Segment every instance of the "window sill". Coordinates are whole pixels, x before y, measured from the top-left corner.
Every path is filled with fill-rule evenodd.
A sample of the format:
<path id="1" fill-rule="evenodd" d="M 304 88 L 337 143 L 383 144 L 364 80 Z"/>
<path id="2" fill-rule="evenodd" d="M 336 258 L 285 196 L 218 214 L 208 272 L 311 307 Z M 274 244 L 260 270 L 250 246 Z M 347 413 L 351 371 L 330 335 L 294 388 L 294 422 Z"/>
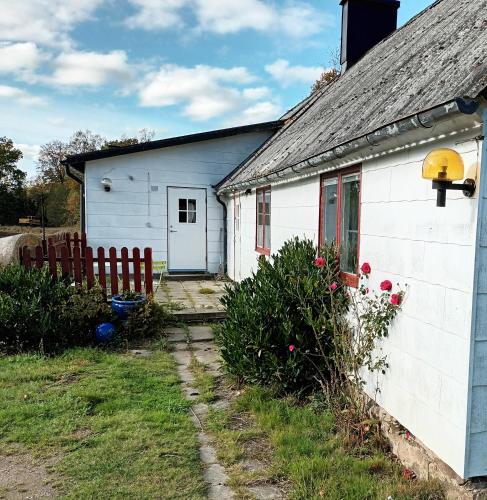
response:
<path id="1" fill-rule="evenodd" d="M 340 272 L 340 277 L 343 283 L 348 286 L 355 288 L 358 288 L 359 282 L 359 277 L 358 275 L 342 272 Z"/>
<path id="2" fill-rule="evenodd" d="M 270 248 L 266 248 L 256 247 L 255 250 L 258 253 L 262 255 L 270 256 Z"/>

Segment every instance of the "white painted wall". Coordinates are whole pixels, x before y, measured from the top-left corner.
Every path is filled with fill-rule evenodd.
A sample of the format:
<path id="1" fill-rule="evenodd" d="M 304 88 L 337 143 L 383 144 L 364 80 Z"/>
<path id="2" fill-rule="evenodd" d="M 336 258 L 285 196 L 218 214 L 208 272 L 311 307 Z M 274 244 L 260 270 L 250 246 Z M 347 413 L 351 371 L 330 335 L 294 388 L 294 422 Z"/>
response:
<path id="1" fill-rule="evenodd" d="M 402 310 L 382 347 L 389 360 L 390 368 L 380 382 L 379 403 L 460 475 L 464 477 L 469 381 L 472 291 L 476 234 L 477 198 L 468 199 L 458 192 L 448 192 L 446 208 L 436 208 L 436 192 L 431 189 L 431 182 L 421 179 L 422 161 L 428 152 L 435 147 L 452 147 L 462 154 L 467 171 L 478 166 L 478 151 L 476 141 L 461 142 L 476 136 L 478 129 L 464 134 L 454 133 L 450 138 L 411 148 L 364 162 L 362 166 L 362 193 L 360 262 L 369 261 L 372 267 L 371 289 L 385 279 L 408 285 L 407 296 Z M 294 236 L 306 236 L 317 241 L 319 213 L 319 175 L 304 180 L 272 186 L 271 205 L 271 246 L 274 253 L 288 239 Z M 255 190 L 249 195 L 242 194 L 242 276 L 248 276 L 255 268 L 258 255 L 255 251 Z M 373 397 L 376 380 L 370 379 L 367 390 Z M 484 413 L 480 430 L 487 436 L 487 420 Z M 481 397 L 485 400 L 482 408 L 487 408 L 487 389 Z"/>
<path id="2" fill-rule="evenodd" d="M 99 247 L 152 247 L 155 261 L 167 261 L 167 186 L 207 188 L 207 232 L 208 272 L 217 273 L 223 258 L 222 222 L 223 209 L 216 199 L 212 186 L 217 183 L 268 138 L 270 132 L 254 132 L 245 134 L 155 150 L 124 155 L 87 162 L 85 171 L 86 219 L 86 229 L 89 245 Z M 102 177 L 109 177 L 113 183 L 111 192 L 105 192 L 101 184 Z M 151 186 L 157 186 L 158 192 L 151 192 Z"/>

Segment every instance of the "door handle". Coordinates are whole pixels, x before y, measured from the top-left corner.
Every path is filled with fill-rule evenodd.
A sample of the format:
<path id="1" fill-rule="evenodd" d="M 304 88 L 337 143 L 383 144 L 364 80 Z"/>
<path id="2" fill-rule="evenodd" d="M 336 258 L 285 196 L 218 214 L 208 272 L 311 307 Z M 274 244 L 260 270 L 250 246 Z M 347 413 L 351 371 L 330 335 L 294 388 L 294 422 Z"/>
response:
<path id="1" fill-rule="evenodd" d="M 177 232 L 177 230 L 170 229 L 170 232 L 173 233 Z"/>

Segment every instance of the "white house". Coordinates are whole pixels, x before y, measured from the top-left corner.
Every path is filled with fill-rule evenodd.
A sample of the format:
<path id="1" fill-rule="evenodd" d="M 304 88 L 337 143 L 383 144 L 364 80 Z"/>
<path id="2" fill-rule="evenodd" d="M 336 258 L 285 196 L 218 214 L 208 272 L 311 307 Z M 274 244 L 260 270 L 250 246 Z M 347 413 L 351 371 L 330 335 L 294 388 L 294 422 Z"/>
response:
<path id="1" fill-rule="evenodd" d="M 66 163 L 67 173 L 82 184 L 82 231 L 87 232 L 88 244 L 93 247 L 152 247 L 154 260 L 167 263 L 168 270 L 174 272 L 223 272 L 225 236 L 223 215 L 225 205 L 218 199 L 213 186 L 226 175 L 233 170 L 283 124 L 277 121 L 194 134 L 122 147 L 118 147 L 69 157 Z"/>
<path id="2" fill-rule="evenodd" d="M 342 245 L 342 274 L 349 285 L 357 286 L 359 263 L 366 261 L 372 265 L 372 284 L 387 279 L 409 285 L 404 307 L 383 347 L 391 366 L 380 382 L 378 403 L 463 478 L 487 475 L 487 178 L 480 173 L 487 168 L 487 154 L 484 140 L 487 114 L 487 0 L 439 0 L 400 29 L 395 30 L 398 2 L 391 0 L 343 0 L 342 75 L 307 101 L 286 124 L 241 167 L 218 186 L 218 192 L 228 200 L 228 272 L 236 281 L 248 276 L 256 267 L 258 256 L 276 251 L 292 236 L 305 236 L 317 242 L 336 241 Z M 436 207 L 437 193 L 422 175 L 422 162 L 430 151 L 438 148 L 450 148 L 461 154 L 465 167 L 465 177 L 476 180 L 477 187 L 471 199 L 459 191 L 447 191 L 446 207 Z M 366 388 L 374 396 L 375 379 Z M 374 38 L 379 25 L 380 39 Z"/>
<path id="3" fill-rule="evenodd" d="M 225 263 L 229 277 L 240 281 L 256 269 L 258 258 L 278 250 L 286 240 L 296 235 L 311 238 L 316 242 L 335 241 L 341 245 L 343 278 L 350 287 L 357 286 L 360 262 L 368 261 L 372 267 L 372 286 L 385 279 L 409 285 L 405 303 L 383 348 L 391 366 L 380 382 L 379 404 L 462 478 L 487 475 L 487 177 L 480 174 L 487 169 L 487 153 L 484 138 L 487 127 L 487 0 L 439 0 L 396 31 L 397 0 L 343 0 L 342 75 L 297 106 L 279 122 L 251 128 L 242 133 L 205 140 L 146 150 L 144 145 L 67 159 L 70 170 L 84 176 L 86 227 L 90 244 L 106 246 L 129 239 L 135 244 L 152 246 L 161 260 L 168 256 L 169 270 L 218 270 Z M 431 182 L 422 178 L 422 163 L 429 152 L 443 147 L 459 152 L 465 167 L 464 177 L 477 183 L 473 196 L 468 197 L 458 190 L 447 189 L 445 206 L 441 208 L 443 190 L 433 190 Z M 209 215 L 202 214 L 209 233 L 186 233 L 180 224 L 186 224 L 205 202 L 205 189 Z M 181 231 L 181 239 L 172 240 L 171 225 Z M 218 204 L 213 185 L 226 205 L 226 211 Z M 104 192 L 103 177 L 109 179 L 111 192 Z M 374 396 L 376 380 L 370 381 L 367 391 Z M 199 258 L 179 261 L 195 251 Z M 219 250 L 228 232 L 225 253 Z M 208 265 L 202 256 L 207 245 Z"/>

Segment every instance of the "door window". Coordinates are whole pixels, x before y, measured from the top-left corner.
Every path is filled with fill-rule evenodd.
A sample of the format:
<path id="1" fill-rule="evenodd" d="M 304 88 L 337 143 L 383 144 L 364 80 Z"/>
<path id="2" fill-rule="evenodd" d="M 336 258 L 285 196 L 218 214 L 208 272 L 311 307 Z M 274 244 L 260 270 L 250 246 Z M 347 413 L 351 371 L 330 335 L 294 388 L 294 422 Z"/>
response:
<path id="1" fill-rule="evenodd" d="M 196 200 L 194 199 L 179 198 L 179 223 L 197 223 L 196 210 Z"/>

